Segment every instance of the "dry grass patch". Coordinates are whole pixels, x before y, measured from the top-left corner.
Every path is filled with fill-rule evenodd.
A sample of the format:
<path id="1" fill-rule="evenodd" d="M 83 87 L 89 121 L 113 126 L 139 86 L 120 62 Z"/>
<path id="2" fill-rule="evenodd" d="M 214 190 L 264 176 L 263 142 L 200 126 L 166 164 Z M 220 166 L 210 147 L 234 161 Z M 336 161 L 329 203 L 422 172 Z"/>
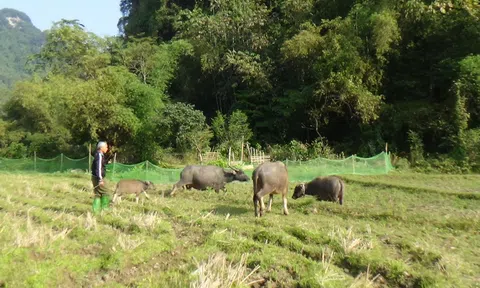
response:
<path id="1" fill-rule="evenodd" d="M 336 270 L 336 266 L 331 262 L 333 261 L 335 252 L 328 248 L 322 248 L 322 259 L 321 257 L 322 270 L 316 273 L 315 278 L 318 284 L 322 287 L 328 287 L 328 284 L 335 281 L 341 281 L 345 279 L 345 274 L 341 273 Z"/>
<path id="2" fill-rule="evenodd" d="M 70 184 L 65 182 L 59 182 L 61 183 L 57 183 L 53 184 L 52 189 L 53 191 L 57 192 L 68 193 L 73 191 L 73 190 Z"/>
<path id="3" fill-rule="evenodd" d="M 249 281 L 249 279 L 259 268 L 259 266 L 255 267 L 252 271 L 248 272 L 249 270 L 246 264 L 247 254 L 242 254 L 240 261 L 236 265 L 231 262 L 227 264 L 227 256 L 221 251 L 210 256 L 206 262 L 198 263 L 197 264 L 198 269 L 193 272 L 197 279 L 190 283 L 190 288 L 212 288 L 243 287 L 247 287 L 258 281 Z"/>
<path id="4" fill-rule="evenodd" d="M 120 249 L 121 250 L 126 251 L 133 250 L 137 248 L 145 242 L 144 240 L 128 235 L 121 233 L 120 232 L 117 236 L 117 245 Z M 117 250 L 114 246 L 112 250 Z"/>
<path id="5" fill-rule="evenodd" d="M 158 223 L 160 222 L 160 219 L 157 212 L 150 212 L 152 213 L 143 214 L 139 214 L 135 215 L 131 218 L 133 223 L 137 225 L 137 226 L 141 228 L 149 231 L 153 231 Z"/>
<path id="6" fill-rule="evenodd" d="M 351 285 L 350 288 L 369 288 L 386 287 L 386 280 L 379 274 L 378 274 L 374 277 L 370 274 L 370 270 L 368 266 L 366 272 L 364 272 L 360 273 L 355 279 Z"/>
<path id="7" fill-rule="evenodd" d="M 97 231 L 97 221 L 95 217 L 90 212 L 86 212 L 88 213 L 84 216 L 81 216 L 79 217 L 80 221 L 83 225 L 82 226 L 88 231 Z"/>
<path id="8" fill-rule="evenodd" d="M 57 240 L 64 240 L 67 236 L 73 229 L 63 229 L 59 231 L 56 231 L 51 228 L 44 225 L 37 226 L 33 224 L 30 215 L 30 209 L 27 213 L 27 217 L 26 222 L 20 221 L 15 221 L 12 226 L 12 231 L 15 236 L 14 245 L 17 247 L 28 247 L 37 246 L 42 247 L 47 245 Z"/>
<path id="9" fill-rule="evenodd" d="M 346 254 L 357 251 L 362 250 L 369 250 L 373 248 L 373 242 L 369 239 L 365 239 L 361 237 L 356 235 L 353 231 L 351 227 L 347 229 L 340 227 L 334 227 L 332 231 L 328 234 L 332 239 L 336 239 L 340 244 Z M 368 234 L 370 234 L 370 230 L 369 232 Z"/>

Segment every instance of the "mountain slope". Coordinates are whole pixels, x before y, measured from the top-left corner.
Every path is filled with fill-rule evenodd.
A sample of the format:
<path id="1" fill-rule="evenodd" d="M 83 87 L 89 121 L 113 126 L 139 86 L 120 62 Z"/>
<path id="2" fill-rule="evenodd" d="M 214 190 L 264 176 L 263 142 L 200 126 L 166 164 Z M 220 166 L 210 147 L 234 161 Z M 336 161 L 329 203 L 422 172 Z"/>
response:
<path id="1" fill-rule="evenodd" d="M 25 64 L 29 55 L 33 54 L 38 52 L 45 39 L 44 33 L 34 26 L 29 18 L 25 13 L 12 9 L 5 8 L 0 10 L 0 89 L 10 87 L 17 81 L 29 74 L 25 69 Z"/>

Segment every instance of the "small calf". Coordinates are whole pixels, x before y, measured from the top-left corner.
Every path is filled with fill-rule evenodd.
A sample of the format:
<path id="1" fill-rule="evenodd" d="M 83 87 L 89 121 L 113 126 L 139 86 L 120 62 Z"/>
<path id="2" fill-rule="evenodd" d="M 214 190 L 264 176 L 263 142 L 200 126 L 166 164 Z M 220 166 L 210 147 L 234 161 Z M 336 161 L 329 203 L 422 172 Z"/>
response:
<path id="1" fill-rule="evenodd" d="M 307 183 L 303 183 L 296 186 L 293 194 L 292 198 L 295 199 L 302 197 L 306 195 L 310 195 L 314 196 L 319 200 L 337 202 L 337 200 L 341 206 L 343 203 L 343 198 L 345 191 L 345 185 L 342 179 L 336 176 L 329 176 L 325 177 L 318 177 Z"/>
<path id="2" fill-rule="evenodd" d="M 121 201 L 121 197 L 125 194 L 136 194 L 136 203 L 138 204 L 139 200 L 139 196 L 142 192 L 148 200 L 149 198 L 145 190 L 153 189 L 155 188 L 152 182 L 132 179 L 124 179 L 126 180 L 121 180 L 117 183 L 112 202 L 115 203 L 117 198 Z"/>

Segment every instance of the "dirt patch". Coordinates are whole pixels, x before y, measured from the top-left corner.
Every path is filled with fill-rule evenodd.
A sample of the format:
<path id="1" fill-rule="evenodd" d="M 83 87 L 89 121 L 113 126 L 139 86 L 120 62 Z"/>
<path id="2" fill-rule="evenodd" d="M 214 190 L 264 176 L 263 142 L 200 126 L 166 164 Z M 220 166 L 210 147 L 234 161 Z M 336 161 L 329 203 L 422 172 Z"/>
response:
<path id="1" fill-rule="evenodd" d="M 138 280 L 143 280 L 145 276 L 170 270 L 171 269 L 177 269 L 179 267 L 188 263 L 188 259 L 185 258 L 186 250 L 181 246 L 179 246 L 172 251 L 163 252 L 151 258 L 151 260 L 143 264 L 137 265 L 129 265 L 129 266 L 117 271 L 110 271 L 102 276 L 101 282 L 105 283 L 119 283 L 133 288 Z"/>

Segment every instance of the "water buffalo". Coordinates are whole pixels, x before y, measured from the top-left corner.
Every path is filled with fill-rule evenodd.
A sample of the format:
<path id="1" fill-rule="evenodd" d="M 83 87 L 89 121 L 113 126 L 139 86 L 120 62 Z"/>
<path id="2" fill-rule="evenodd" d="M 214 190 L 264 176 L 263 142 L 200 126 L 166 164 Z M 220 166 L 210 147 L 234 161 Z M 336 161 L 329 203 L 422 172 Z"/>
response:
<path id="1" fill-rule="evenodd" d="M 314 196 L 319 200 L 337 202 L 337 200 L 341 206 L 343 203 L 343 198 L 345 191 L 345 185 L 342 179 L 336 176 L 329 176 L 325 177 L 318 177 L 307 183 L 302 183 L 296 186 L 293 194 L 292 198 L 295 199 L 302 197 L 306 195 L 310 195 Z"/>
<path id="2" fill-rule="evenodd" d="M 124 194 L 136 194 L 136 203 L 138 204 L 140 194 L 143 193 L 148 200 L 149 198 L 145 190 L 153 189 L 155 188 L 152 182 L 132 179 L 125 179 L 121 180 L 117 183 L 112 202 L 115 202 L 118 196 L 119 201 Z"/>
<path id="3" fill-rule="evenodd" d="M 248 176 L 241 170 L 230 167 L 233 171 L 229 171 L 220 167 L 211 165 L 189 165 L 182 170 L 179 181 L 174 185 L 170 195 L 174 195 L 175 191 L 183 186 L 188 189 L 193 188 L 199 190 L 204 190 L 208 187 L 213 188 L 217 193 L 221 190 L 226 191 L 225 184 L 234 181 L 238 181 L 245 182 L 250 180 Z"/>
<path id="4" fill-rule="evenodd" d="M 265 207 L 263 200 L 263 196 L 270 195 L 268 207 L 267 211 L 271 211 L 271 207 L 273 199 L 273 194 L 281 194 L 283 202 L 283 214 L 288 215 L 287 201 L 288 185 L 288 174 L 286 166 L 281 162 L 264 162 L 257 167 L 253 172 L 252 176 L 253 182 L 253 188 L 254 192 L 253 199 L 255 211 L 255 217 L 259 217 L 258 208 L 258 202 L 260 202 L 260 217 L 263 216 L 263 211 Z"/>

